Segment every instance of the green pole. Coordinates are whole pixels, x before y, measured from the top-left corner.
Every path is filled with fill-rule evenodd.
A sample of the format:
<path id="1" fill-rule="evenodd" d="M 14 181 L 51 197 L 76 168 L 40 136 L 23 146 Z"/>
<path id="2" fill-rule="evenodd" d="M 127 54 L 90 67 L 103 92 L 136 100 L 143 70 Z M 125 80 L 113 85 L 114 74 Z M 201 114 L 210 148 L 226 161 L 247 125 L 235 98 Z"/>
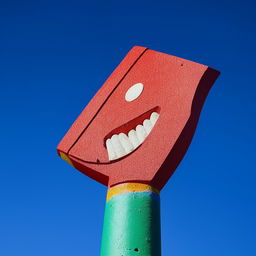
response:
<path id="1" fill-rule="evenodd" d="M 161 256 L 161 242 L 160 219 L 160 196 L 157 190 L 148 185 L 137 183 L 125 183 L 109 189 L 107 199 L 104 221 L 102 241 L 101 252 L 101 256 L 132 256 L 136 255 L 143 256 Z"/>

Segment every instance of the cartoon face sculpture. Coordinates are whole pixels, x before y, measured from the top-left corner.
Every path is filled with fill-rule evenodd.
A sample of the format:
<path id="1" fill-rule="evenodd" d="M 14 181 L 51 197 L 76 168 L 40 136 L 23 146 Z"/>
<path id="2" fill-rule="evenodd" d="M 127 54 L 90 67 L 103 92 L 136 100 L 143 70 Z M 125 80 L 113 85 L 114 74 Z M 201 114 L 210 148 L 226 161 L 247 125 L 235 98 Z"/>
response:
<path id="1" fill-rule="evenodd" d="M 192 139 L 204 101 L 219 72 L 206 66 L 193 62 L 142 47 L 134 47 L 110 76 L 72 126 L 58 146 L 57 150 L 61 157 L 83 173 L 105 185 L 111 186 L 126 182 L 137 182 L 149 184 L 160 190 L 171 176 L 182 159 Z"/>

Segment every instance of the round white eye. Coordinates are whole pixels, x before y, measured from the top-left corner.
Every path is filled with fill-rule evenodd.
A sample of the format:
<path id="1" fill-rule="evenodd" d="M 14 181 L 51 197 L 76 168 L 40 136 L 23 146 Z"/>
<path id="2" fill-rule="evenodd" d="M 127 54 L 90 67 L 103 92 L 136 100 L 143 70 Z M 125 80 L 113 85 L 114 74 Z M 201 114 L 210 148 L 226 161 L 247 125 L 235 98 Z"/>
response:
<path id="1" fill-rule="evenodd" d="M 138 98 L 142 92 L 143 90 L 144 85 L 142 83 L 139 83 L 135 84 L 128 89 L 125 95 L 125 100 L 129 102 L 130 102 Z"/>

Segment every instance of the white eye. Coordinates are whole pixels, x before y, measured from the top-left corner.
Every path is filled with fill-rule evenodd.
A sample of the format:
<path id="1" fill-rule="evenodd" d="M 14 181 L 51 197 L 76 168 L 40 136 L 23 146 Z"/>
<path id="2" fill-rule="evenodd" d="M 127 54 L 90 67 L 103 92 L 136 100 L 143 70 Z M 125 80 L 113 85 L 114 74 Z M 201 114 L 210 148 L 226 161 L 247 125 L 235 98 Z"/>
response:
<path id="1" fill-rule="evenodd" d="M 142 92 L 143 90 L 144 85 L 142 83 L 139 83 L 135 84 L 128 89 L 125 95 L 125 100 L 129 102 L 130 102 L 138 98 Z"/>

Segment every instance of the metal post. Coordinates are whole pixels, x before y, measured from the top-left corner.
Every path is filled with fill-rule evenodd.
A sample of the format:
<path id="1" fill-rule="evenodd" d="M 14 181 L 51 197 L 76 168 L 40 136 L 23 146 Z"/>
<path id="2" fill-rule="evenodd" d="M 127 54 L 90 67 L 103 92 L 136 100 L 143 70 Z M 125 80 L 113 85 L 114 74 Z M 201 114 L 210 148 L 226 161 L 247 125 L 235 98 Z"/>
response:
<path id="1" fill-rule="evenodd" d="M 108 190 L 103 229 L 102 245 L 101 250 L 101 256 L 132 256 L 136 255 L 145 256 L 161 256 L 161 241 L 160 218 L 160 198 L 159 191 L 148 185 L 137 183 L 125 183 L 113 187 Z"/>

